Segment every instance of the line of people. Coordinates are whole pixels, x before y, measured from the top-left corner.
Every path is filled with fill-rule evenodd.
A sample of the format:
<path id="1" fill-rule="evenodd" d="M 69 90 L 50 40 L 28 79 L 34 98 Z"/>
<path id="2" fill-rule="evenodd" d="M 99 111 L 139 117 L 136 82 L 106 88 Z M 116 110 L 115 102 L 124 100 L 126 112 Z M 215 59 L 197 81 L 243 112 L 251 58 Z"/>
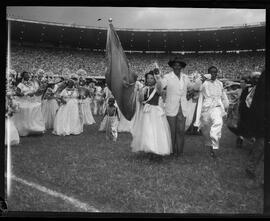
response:
<path id="1" fill-rule="evenodd" d="M 83 132 L 83 125 L 90 125 L 96 123 L 92 115 L 103 115 L 106 107 L 104 100 L 106 99 L 106 88 L 102 91 L 101 86 L 96 86 L 93 82 L 87 85 L 85 79 L 76 75 L 66 76 L 53 75 L 52 73 L 45 73 L 41 70 L 34 75 L 25 71 L 19 75 L 15 71 L 11 70 L 7 79 L 6 96 L 6 126 L 10 128 L 6 132 L 6 139 L 8 135 L 11 144 L 19 144 L 19 136 L 26 136 L 34 134 L 42 134 L 47 130 L 52 130 L 52 133 L 59 135 L 79 134 Z"/>
<path id="2" fill-rule="evenodd" d="M 192 122 L 194 117 L 195 109 L 197 114 L 195 120 L 194 125 L 202 131 L 205 139 L 205 145 L 209 147 L 211 156 L 216 157 L 216 151 L 219 147 L 219 143 L 223 121 L 223 117 L 226 113 L 228 106 L 228 99 L 223 89 L 223 84 L 217 78 L 218 69 L 214 66 L 209 68 L 208 72 L 211 77 L 209 80 L 201 74 L 201 78 L 194 82 L 191 82 L 188 76 L 183 73 L 186 63 L 177 58 L 170 60 L 167 64 L 173 69 L 170 73 L 163 75 L 156 69 L 145 74 L 145 86 L 139 90 L 140 105 L 139 110 L 135 115 L 136 120 L 133 125 L 133 140 L 131 144 L 132 150 L 136 152 L 140 151 L 151 152 L 157 155 L 167 155 L 171 154 L 177 157 L 183 155 L 185 139 L 185 132 Z M 191 106 L 187 99 L 187 92 L 192 90 L 200 91 L 197 104 Z M 163 89 L 166 89 L 165 100 L 163 108 L 160 104 L 161 97 Z M 193 111 L 189 111 L 192 106 Z"/>
<path id="3" fill-rule="evenodd" d="M 182 71 L 187 64 L 177 57 L 168 62 L 171 72 L 166 74 L 160 73 L 158 68 L 145 74 L 145 80 L 137 79 L 134 89 L 136 96 L 136 113 L 131 121 L 126 120 L 117 105 L 110 91 L 106 86 L 103 91 L 99 87 L 95 88 L 93 84 L 87 85 L 85 80 L 75 75 L 69 77 L 65 76 L 50 76 L 39 73 L 31 78 L 29 72 L 22 72 L 20 82 L 14 83 L 14 73 L 11 72 L 7 89 L 7 97 L 6 101 L 7 111 L 7 119 L 9 127 L 9 138 L 11 136 L 15 143 L 19 143 L 19 136 L 25 136 L 32 134 L 41 134 L 51 129 L 53 134 L 62 135 L 79 134 L 83 132 L 83 125 L 90 125 L 95 123 L 92 113 L 105 116 L 99 127 L 99 131 L 106 131 L 106 138 L 116 141 L 118 136 L 118 132 L 126 131 L 131 133 L 133 138 L 131 144 L 132 152 L 149 152 L 157 156 L 167 155 L 182 156 L 184 152 L 185 136 L 187 129 L 191 126 L 202 132 L 204 139 L 204 146 L 208 148 L 211 157 L 216 158 L 223 127 L 223 120 L 231 106 L 227 95 L 231 95 L 224 88 L 222 82 L 217 79 L 218 69 L 214 66 L 209 67 L 207 75 L 201 75 L 193 81 Z M 248 122 L 255 122 L 250 119 L 255 107 L 251 108 L 259 76 L 258 74 L 251 76 L 251 87 L 245 87 L 238 93 L 239 101 L 234 103 L 239 105 L 237 128 L 229 128 L 234 131 L 238 137 L 237 144 L 241 144 L 244 137 L 253 137 L 256 144 L 259 134 L 251 130 L 252 124 L 247 125 Z M 17 128 L 19 135 L 13 136 Z M 241 85 L 245 85 L 244 79 Z"/>
<path id="4" fill-rule="evenodd" d="M 214 66 L 209 67 L 207 75 L 201 76 L 200 81 L 191 83 L 189 79 L 182 71 L 187 64 L 177 58 L 173 60 L 169 60 L 168 65 L 173 69 L 170 73 L 163 75 L 158 73 L 158 70 L 154 70 L 145 74 L 145 86 L 138 90 L 139 106 L 134 117 L 132 134 L 133 138 L 131 146 L 133 152 L 149 152 L 158 159 L 163 159 L 159 156 L 170 155 L 178 157 L 183 155 L 184 151 L 186 121 L 191 112 L 187 100 L 187 92 L 192 90 L 199 91 L 199 95 L 192 124 L 203 133 L 204 145 L 208 150 L 211 158 L 217 158 L 220 145 L 219 143 L 222 135 L 222 128 L 227 115 L 230 103 L 222 82 L 217 79 L 218 68 Z M 251 86 L 244 88 L 243 92 L 237 93 L 241 95 L 239 107 L 239 120 L 236 135 L 238 135 L 238 142 L 243 139 L 242 135 L 246 137 L 252 136 L 254 139 L 254 145 L 248 159 L 246 171 L 247 175 L 251 178 L 256 178 L 255 173 L 259 163 L 263 157 L 264 144 L 263 143 L 265 122 L 264 109 L 264 95 L 265 73 L 263 70 L 262 76 L 251 74 Z M 165 105 L 163 109 L 159 104 L 159 100 L 165 87 L 166 88 Z M 243 105 L 246 107 L 243 111 Z"/>

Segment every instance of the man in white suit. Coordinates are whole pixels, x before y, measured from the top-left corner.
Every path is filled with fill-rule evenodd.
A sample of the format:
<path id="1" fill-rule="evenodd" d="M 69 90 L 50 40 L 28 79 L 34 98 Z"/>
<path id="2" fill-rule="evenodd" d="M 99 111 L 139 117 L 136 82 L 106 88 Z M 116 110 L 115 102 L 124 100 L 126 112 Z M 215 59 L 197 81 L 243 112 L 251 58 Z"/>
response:
<path id="1" fill-rule="evenodd" d="M 175 59 L 169 61 L 168 64 L 173 70 L 173 71 L 161 77 L 158 75 L 156 75 L 157 85 L 159 87 L 166 88 L 165 110 L 170 128 L 172 141 L 172 154 L 176 156 L 182 156 L 184 148 L 185 128 L 186 117 L 188 113 L 187 109 L 186 111 L 187 97 L 186 99 L 188 89 L 199 89 L 200 85 L 196 83 L 191 83 L 188 76 L 182 73 L 182 69 L 186 67 L 186 63 L 182 61 L 177 57 L 173 58 Z"/>

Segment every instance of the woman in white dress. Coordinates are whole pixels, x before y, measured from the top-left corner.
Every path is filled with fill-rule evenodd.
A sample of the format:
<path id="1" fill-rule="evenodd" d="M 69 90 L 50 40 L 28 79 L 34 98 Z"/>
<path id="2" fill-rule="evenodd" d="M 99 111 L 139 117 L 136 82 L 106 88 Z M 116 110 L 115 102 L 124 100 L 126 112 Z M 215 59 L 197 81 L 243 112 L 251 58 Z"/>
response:
<path id="1" fill-rule="evenodd" d="M 20 140 L 18 131 L 16 127 L 15 126 L 13 119 L 13 114 L 18 111 L 19 107 L 18 103 L 15 102 L 12 95 L 12 91 L 8 91 L 6 97 L 6 109 L 5 128 L 5 145 L 8 145 L 8 143 L 11 145 L 15 145 L 19 144 Z"/>
<path id="2" fill-rule="evenodd" d="M 134 123 L 132 132 L 133 138 L 131 145 L 133 152 L 137 152 L 141 151 L 153 153 L 159 155 L 169 155 L 172 151 L 171 137 L 170 132 L 169 125 L 167 121 L 165 113 L 162 107 L 159 106 L 159 101 L 161 89 L 156 87 L 156 81 L 154 75 L 155 74 L 151 71 L 145 75 L 146 82 L 146 86 L 141 90 L 140 95 L 141 106 L 139 116 Z"/>
<path id="3" fill-rule="evenodd" d="M 23 81 L 19 83 L 17 87 L 16 92 L 17 97 L 15 98 L 17 102 L 18 102 L 20 107 L 18 112 L 15 113 L 13 119 L 14 119 L 14 123 L 16 127 L 18 130 L 20 136 L 26 136 L 30 134 L 40 134 L 44 133 L 45 129 L 45 124 L 42 113 L 41 108 L 41 102 L 37 102 L 34 96 L 36 91 L 33 82 L 29 81 L 30 77 L 29 73 L 27 72 L 23 72 L 21 76 Z"/>
<path id="4" fill-rule="evenodd" d="M 93 117 L 90 104 L 91 100 L 90 97 L 90 93 L 88 89 L 85 86 L 86 83 L 85 80 L 81 79 L 79 83 L 79 85 L 80 85 L 78 90 L 79 92 L 79 105 L 80 111 L 82 115 L 83 120 L 83 124 L 87 125 L 91 125 L 95 123 L 95 121 Z"/>
<path id="5" fill-rule="evenodd" d="M 42 98 L 42 111 L 45 123 L 46 130 L 53 129 L 55 117 L 56 117 L 56 114 L 59 107 L 55 94 L 56 92 L 56 86 L 53 84 L 49 85 L 45 92 L 43 97 Z M 50 81 L 49 84 L 51 83 Z"/>
<path id="6" fill-rule="evenodd" d="M 61 100 L 61 104 L 57 112 L 54 123 L 54 127 L 53 134 L 60 135 L 64 136 L 74 134 L 72 135 L 77 135 L 83 132 L 83 120 L 79 113 L 78 96 L 79 95 L 77 90 L 74 86 L 74 81 L 70 79 L 69 78 L 67 87 L 60 93 L 59 99 Z"/>

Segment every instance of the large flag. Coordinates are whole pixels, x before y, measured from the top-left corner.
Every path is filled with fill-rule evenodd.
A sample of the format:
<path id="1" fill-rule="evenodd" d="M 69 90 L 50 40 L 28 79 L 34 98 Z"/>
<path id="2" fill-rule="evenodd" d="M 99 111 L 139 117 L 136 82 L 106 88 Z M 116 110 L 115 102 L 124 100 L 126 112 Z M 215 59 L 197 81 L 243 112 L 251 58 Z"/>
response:
<path id="1" fill-rule="evenodd" d="M 112 24 L 110 22 L 107 34 L 106 55 L 107 59 L 106 82 L 108 86 L 116 100 L 118 106 L 123 114 L 127 120 L 131 120 L 135 112 L 136 104 L 134 97 L 135 97 L 134 88 L 136 81 L 134 75 L 130 72 L 126 56 L 123 50 L 118 36 Z"/>

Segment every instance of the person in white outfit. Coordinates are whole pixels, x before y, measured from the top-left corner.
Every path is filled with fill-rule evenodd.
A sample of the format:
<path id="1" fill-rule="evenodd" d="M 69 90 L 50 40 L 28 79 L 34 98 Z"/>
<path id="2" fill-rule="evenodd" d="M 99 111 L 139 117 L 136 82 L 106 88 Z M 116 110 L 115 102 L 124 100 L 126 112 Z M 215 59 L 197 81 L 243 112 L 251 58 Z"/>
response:
<path id="1" fill-rule="evenodd" d="M 221 136 L 222 129 L 223 123 L 223 118 L 226 114 L 226 111 L 229 105 L 229 102 L 225 91 L 224 91 L 222 82 L 217 79 L 218 70 L 215 66 L 211 66 L 208 70 L 208 73 L 211 74 L 211 79 L 206 81 L 201 85 L 197 111 L 196 118 L 196 122 L 195 120 L 194 126 L 200 128 L 203 134 L 205 146 L 210 150 L 210 156 L 216 159 L 216 152 L 219 148 L 219 143 Z"/>
<path id="2" fill-rule="evenodd" d="M 173 70 L 173 71 L 163 76 L 156 75 L 157 79 L 157 84 L 162 86 L 162 88 L 166 88 L 165 109 L 166 114 L 168 122 L 170 126 L 172 145 L 173 151 L 173 155 L 178 156 L 183 155 L 184 147 L 186 116 L 189 114 L 187 108 L 187 90 L 193 89 L 195 90 L 201 86 L 197 83 L 191 83 L 188 76 L 183 73 L 182 70 L 186 65 L 186 63 L 182 61 L 177 57 L 173 58 L 175 59 L 169 61 L 168 64 Z"/>
<path id="3" fill-rule="evenodd" d="M 53 134 L 64 136 L 69 135 L 77 135 L 82 133 L 83 131 L 83 119 L 80 115 L 78 102 L 78 98 L 79 96 L 78 91 L 74 86 L 74 81 L 70 79 L 69 78 L 67 87 L 60 93 L 60 97 L 58 98 L 61 100 L 61 104 L 57 112 L 54 122 L 54 127 Z"/>
<path id="4" fill-rule="evenodd" d="M 137 152 L 141 151 L 150 153 L 162 156 L 171 154 L 172 149 L 172 145 L 169 125 L 163 108 L 159 106 L 159 101 L 161 90 L 156 84 L 156 82 L 153 71 L 149 71 L 145 76 L 147 86 L 140 89 L 140 101 L 142 104 L 139 110 L 140 113 L 137 116 L 137 118 L 133 125 L 132 135 L 133 139 L 131 144 L 132 152 Z"/>
<path id="5" fill-rule="evenodd" d="M 43 134 L 45 130 L 45 124 L 43 116 L 41 109 L 41 102 L 37 101 L 35 97 L 34 97 L 36 93 L 36 89 L 34 85 L 30 80 L 30 76 L 29 72 L 22 72 L 22 81 L 18 85 L 16 89 L 16 95 L 15 99 L 19 104 L 20 107 L 18 112 L 15 113 L 13 117 L 14 123 L 18 130 L 20 136 L 27 136 L 31 134 Z"/>
<path id="6" fill-rule="evenodd" d="M 80 79 L 79 84 L 78 92 L 79 94 L 79 105 L 80 113 L 82 116 L 83 120 L 83 124 L 86 125 L 91 125 L 95 123 L 95 121 L 92 114 L 90 103 L 90 94 L 89 90 L 85 86 L 86 82 L 84 79 Z"/>

